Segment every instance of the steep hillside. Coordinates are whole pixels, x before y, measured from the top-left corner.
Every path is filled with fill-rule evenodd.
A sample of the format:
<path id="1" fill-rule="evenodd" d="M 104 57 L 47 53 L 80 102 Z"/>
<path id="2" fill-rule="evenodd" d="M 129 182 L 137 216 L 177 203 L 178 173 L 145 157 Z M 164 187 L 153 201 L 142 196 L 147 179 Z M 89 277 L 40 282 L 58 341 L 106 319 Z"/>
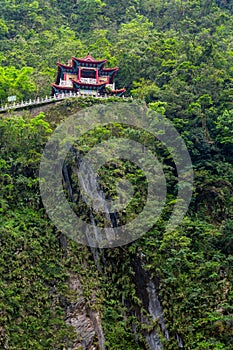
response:
<path id="1" fill-rule="evenodd" d="M 200 163 L 193 146 L 193 159 L 195 167 L 195 191 L 189 213 L 180 227 L 170 234 L 163 234 L 170 205 L 167 203 L 167 213 L 156 227 L 139 240 L 121 248 L 99 250 L 95 249 L 90 250 L 68 239 L 56 230 L 46 214 L 40 199 L 38 184 L 38 167 L 43 147 L 47 138 L 57 123 L 77 109 L 81 101 L 82 107 L 90 106 L 98 100 L 89 98 L 83 101 L 74 100 L 66 101 L 35 118 L 15 116 L 2 117 L 1 122 L 2 137 L 1 142 L 1 175 L 3 186 L 1 195 L 2 211 L 1 226 L 2 291 L 1 320 L 2 347 L 6 349 L 64 349 L 73 341 L 84 349 L 91 349 L 91 345 L 98 344 L 104 340 L 99 336 L 101 328 L 104 335 L 106 349 L 161 349 L 163 344 L 165 349 L 175 349 L 184 345 L 186 349 L 230 349 L 232 336 L 232 295 L 231 291 L 232 273 L 232 167 L 216 145 L 207 162 Z M 117 173 L 108 168 L 104 179 L 108 188 Z M 96 139 L 95 134 L 90 134 L 84 143 L 92 145 Z M 65 183 L 73 178 L 71 171 L 64 179 Z M 78 336 L 68 328 L 69 323 L 75 327 Z M 174 179 L 171 173 L 168 182 L 169 189 Z M 96 316 L 100 325 L 93 320 L 93 315 L 97 312 Z M 80 324 L 87 324 L 86 332 Z M 137 332 L 136 341 L 132 334 Z"/>

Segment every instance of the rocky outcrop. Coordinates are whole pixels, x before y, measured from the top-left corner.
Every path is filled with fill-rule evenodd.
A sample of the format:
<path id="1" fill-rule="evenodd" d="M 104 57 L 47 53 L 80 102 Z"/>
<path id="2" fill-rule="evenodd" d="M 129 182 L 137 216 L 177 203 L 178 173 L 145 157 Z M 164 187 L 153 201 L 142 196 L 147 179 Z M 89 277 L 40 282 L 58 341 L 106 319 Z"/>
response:
<path id="1" fill-rule="evenodd" d="M 80 282 L 77 276 L 73 274 L 70 279 L 69 284 L 70 289 L 74 291 L 76 295 L 76 301 L 69 303 L 66 312 L 66 323 L 74 327 L 77 336 L 73 344 L 70 348 L 63 350 L 105 350 L 104 341 L 104 337 L 101 322 L 100 312 L 92 310 L 88 307 L 87 307 L 85 298 L 83 294 L 83 290 Z"/>

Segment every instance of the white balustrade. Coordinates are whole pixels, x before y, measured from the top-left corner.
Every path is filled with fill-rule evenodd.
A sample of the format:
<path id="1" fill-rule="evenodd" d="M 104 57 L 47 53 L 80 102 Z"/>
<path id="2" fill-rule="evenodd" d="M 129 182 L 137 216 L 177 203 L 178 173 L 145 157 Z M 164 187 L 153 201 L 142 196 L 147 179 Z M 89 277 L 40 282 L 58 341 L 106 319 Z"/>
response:
<path id="1" fill-rule="evenodd" d="M 6 111 L 12 109 L 16 109 L 21 108 L 21 109 L 25 106 L 44 104 L 48 103 L 54 100 L 56 103 L 56 100 L 61 100 L 66 98 L 77 97 L 83 97 L 81 98 L 89 97 L 102 98 L 106 98 L 110 97 L 107 94 L 101 95 L 97 92 L 88 91 L 84 91 L 80 90 L 82 91 L 73 92 L 71 91 L 67 93 L 62 92 L 62 93 L 58 95 L 48 96 L 50 97 L 47 96 L 44 98 L 37 97 L 35 100 L 29 99 L 29 101 L 22 101 L 17 103 L 17 105 L 14 101 L 13 104 L 8 105 L 8 104 L 3 105 L 5 106 L 0 106 L 0 111 Z M 125 99 L 124 94 L 121 98 Z M 130 96 L 131 100 L 132 99 L 134 97 Z"/>

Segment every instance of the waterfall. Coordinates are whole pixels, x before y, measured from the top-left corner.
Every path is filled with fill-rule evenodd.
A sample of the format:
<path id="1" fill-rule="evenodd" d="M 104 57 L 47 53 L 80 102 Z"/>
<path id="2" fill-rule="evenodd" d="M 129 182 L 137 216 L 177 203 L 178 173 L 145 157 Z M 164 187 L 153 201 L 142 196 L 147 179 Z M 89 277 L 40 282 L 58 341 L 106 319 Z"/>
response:
<path id="1" fill-rule="evenodd" d="M 178 343 L 178 347 L 181 348 L 183 348 L 184 347 L 183 342 L 179 335 L 177 334 L 176 333 L 176 338 Z"/>
<path id="2" fill-rule="evenodd" d="M 117 237 L 115 228 L 117 227 L 117 221 L 116 214 L 111 212 L 108 205 L 108 202 L 103 191 L 98 184 L 97 181 L 96 175 L 93 170 L 92 167 L 87 159 L 82 159 L 80 155 L 76 152 L 77 168 L 74 168 L 73 171 L 78 177 L 81 191 L 81 199 L 86 203 L 88 207 L 92 208 L 89 216 L 93 229 L 94 236 L 92 238 L 89 233 L 86 237 L 90 247 L 100 246 L 105 239 L 110 243 L 115 241 Z M 108 229 L 104 231 L 107 236 L 103 237 L 103 231 L 98 227 L 98 223 L 95 217 L 94 212 L 101 212 L 101 215 L 104 220 L 106 226 L 107 222 Z"/>
<path id="3" fill-rule="evenodd" d="M 137 294 L 142 302 L 143 307 L 148 313 L 151 317 L 153 321 L 157 321 L 155 327 L 151 330 L 143 330 L 144 339 L 145 339 L 149 347 L 148 349 L 155 350 L 163 350 L 163 343 L 161 337 L 168 341 L 171 338 L 166 323 L 164 315 L 162 306 L 159 300 L 158 290 L 159 282 L 149 274 L 151 273 L 145 269 L 144 265 L 144 261 L 145 255 L 141 252 L 139 256 L 136 256 L 132 262 L 133 267 L 135 272 L 134 281 L 136 288 Z M 150 324 L 150 321 L 148 317 L 140 311 L 138 311 L 138 307 L 134 305 L 135 313 L 139 321 L 143 324 Z M 183 342 L 180 336 L 176 333 L 176 340 L 179 348 L 184 348 Z M 134 333 L 136 336 L 136 330 L 134 326 Z"/>
<path id="4" fill-rule="evenodd" d="M 169 339 L 169 333 L 166 327 L 164 318 L 163 311 L 162 307 L 159 301 L 157 293 L 155 284 L 151 278 L 147 284 L 147 290 L 149 302 L 148 310 L 153 320 L 158 320 L 158 324 L 159 324 L 164 335 L 167 340 Z"/>
<path id="5" fill-rule="evenodd" d="M 107 263 L 103 253 L 100 258 L 100 249 L 95 247 L 97 242 L 101 247 L 101 242 L 105 237 L 110 242 L 116 239 L 116 229 L 118 221 L 117 214 L 110 211 L 103 191 L 99 188 L 95 174 L 90 164 L 79 155 L 77 150 L 74 150 L 76 159 L 76 166 L 70 170 L 77 175 L 82 189 L 79 199 L 86 203 L 89 208 L 92 207 L 94 210 L 88 212 L 90 222 L 93 228 L 93 238 L 88 233 L 86 237 L 96 265 L 99 272 L 103 274 L 103 265 Z M 138 297 L 142 302 L 142 306 L 148 313 L 156 324 L 152 330 L 143 329 L 142 334 L 146 342 L 149 349 L 154 350 L 163 350 L 163 342 L 161 338 L 162 337 L 169 341 L 169 332 L 165 320 L 162 306 L 159 300 L 156 284 L 156 282 L 144 267 L 143 256 L 136 256 L 130 261 L 135 273 L 134 283 Z M 93 311 L 89 310 L 89 316 L 94 326 L 95 331 L 98 337 L 100 350 L 105 350 L 105 342 L 99 314 Z M 148 325 L 151 323 L 149 317 L 144 314 L 138 306 L 129 301 L 129 307 L 137 317 L 140 323 Z M 96 217 L 94 214 L 95 210 L 100 211 L 110 229 L 104 238 L 101 230 L 100 231 Z M 63 174 L 69 196 L 73 202 L 74 196 L 68 170 L 64 169 Z M 179 348 L 183 348 L 183 341 L 177 333 L 176 338 Z M 138 339 L 135 324 L 132 330 L 137 341 Z M 80 173 L 80 167 L 82 171 Z"/>
<path id="6" fill-rule="evenodd" d="M 162 337 L 168 340 L 169 338 L 169 333 L 165 323 L 165 321 L 162 307 L 159 300 L 156 285 L 156 283 L 153 279 L 148 271 L 144 267 L 143 258 L 142 253 L 140 256 L 136 256 L 132 261 L 132 265 L 135 271 L 134 282 L 136 290 L 138 296 L 142 302 L 142 306 L 148 313 L 151 317 L 153 321 L 157 321 L 155 326 L 152 330 L 148 330 L 144 329 L 143 334 L 145 340 L 148 345 L 148 349 L 155 350 L 163 350 L 163 344 L 161 338 Z M 136 315 L 139 321 L 143 324 L 150 325 L 149 317 L 144 314 L 135 306 Z"/>

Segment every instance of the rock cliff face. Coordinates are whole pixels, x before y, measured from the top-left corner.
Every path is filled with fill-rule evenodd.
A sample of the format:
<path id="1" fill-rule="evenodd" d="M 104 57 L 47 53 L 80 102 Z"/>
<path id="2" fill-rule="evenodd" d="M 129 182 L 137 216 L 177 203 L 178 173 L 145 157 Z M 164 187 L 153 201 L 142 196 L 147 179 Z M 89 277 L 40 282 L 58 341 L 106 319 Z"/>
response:
<path id="1" fill-rule="evenodd" d="M 100 313 L 92 310 L 88 306 L 87 308 L 85 297 L 83 296 L 83 292 L 82 287 L 77 275 L 73 274 L 70 279 L 69 284 L 70 289 L 74 291 L 76 295 L 76 301 L 69 303 L 66 313 L 66 323 L 74 327 L 77 336 L 71 348 L 66 350 L 105 350 L 103 330 L 102 329 Z"/>
<path id="2" fill-rule="evenodd" d="M 143 266 L 143 259 L 136 258 L 132 260 L 132 267 L 135 272 L 135 278 L 133 282 L 138 296 L 141 301 L 144 308 L 148 313 L 148 317 L 144 315 L 138 307 L 129 301 L 129 309 L 134 310 L 133 313 L 137 318 L 140 323 L 145 325 L 150 326 L 149 316 L 158 325 L 147 331 L 145 329 L 142 334 L 148 349 L 155 350 L 163 350 L 162 338 L 169 339 L 169 334 L 167 329 L 165 323 L 162 307 L 159 301 L 155 283 Z M 75 328 L 77 334 L 77 338 L 74 343 L 72 348 L 67 350 L 105 350 L 103 330 L 102 330 L 100 314 L 89 309 L 85 304 L 85 299 L 83 295 L 81 283 L 76 275 L 72 275 L 70 279 L 70 289 L 74 291 L 77 296 L 75 302 L 70 303 L 67 309 L 67 317 L 66 322 Z M 87 168 L 82 178 L 82 185 L 85 189 L 87 193 L 92 193 L 94 188 L 96 191 L 96 180 L 91 168 L 86 164 Z M 64 184 L 65 182 L 68 194 L 72 202 L 74 202 L 71 177 L 71 173 L 64 164 L 63 172 Z M 107 261 L 102 253 L 101 255 L 102 259 L 98 257 L 98 249 L 91 248 L 93 258 L 100 273 L 104 273 L 104 265 Z M 106 207 L 105 210 L 107 221 L 111 223 L 113 228 L 117 225 L 117 221 L 111 222 L 111 215 Z M 98 228 L 91 214 L 90 219 L 96 230 L 95 240 L 98 241 Z M 104 207 L 105 199 L 103 194 L 99 195 L 95 194 Z M 80 158 L 78 152 L 75 152 L 76 158 L 76 165 L 78 169 Z M 77 174 L 77 168 L 72 168 L 72 172 Z M 135 338 L 139 337 L 135 332 Z"/>
<path id="3" fill-rule="evenodd" d="M 159 299 L 158 292 L 159 282 L 151 276 L 144 266 L 143 253 L 142 256 L 136 256 L 131 259 L 131 266 L 134 273 L 134 277 L 132 281 L 137 295 L 142 303 L 143 308 L 147 314 L 145 314 L 139 306 L 135 304 L 133 300 L 127 300 L 128 313 L 136 317 L 140 324 L 144 325 L 144 329 L 142 330 L 141 334 L 144 339 L 143 349 L 160 350 L 164 348 L 163 343 L 169 340 L 170 336 L 165 320 L 162 305 Z M 76 301 L 70 304 L 67 309 L 67 317 L 66 322 L 74 327 L 77 334 L 77 338 L 70 350 L 105 350 L 103 330 L 102 330 L 100 314 L 92 310 L 86 306 L 81 284 L 77 276 L 73 274 L 70 280 L 70 287 L 77 295 Z M 94 193 L 99 202 L 104 210 L 106 217 L 106 222 L 109 222 L 113 230 L 117 225 L 117 220 L 111 216 L 111 214 L 105 204 L 106 200 L 102 192 L 97 193 L 97 188 L 95 175 L 89 165 L 85 162 L 85 170 L 82 174 L 81 181 L 86 194 L 90 194 Z M 74 149 L 75 161 L 73 168 L 67 168 L 65 163 L 63 169 L 63 177 L 70 200 L 75 203 L 72 186 L 72 173 L 78 175 L 78 171 L 81 157 L 78 151 Z M 104 266 L 115 263 L 109 260 L 102 251 L 97 248 L 90 248 L 91 252 L 97 268 L 100 274 L 104 274 Z M 91 213 L 89 213 L 89 217 L 92 224 L 96 229 L 94 238 L 94 242 L 97 242 L 103 238 L 99 236 L 99 231 L 96 223 Z M 182 339 L 177 334 L 176 339 L 179 349 L 183 347 Z M 135 334 L 136 341 L 138 339 L 138 333 L 132 329 Z M 84 196 L 81 198 L 88 203 Z M 116 260 L 115 265 L 118 266 Z M 90 237 L 88 237 L 91 243 Z"/>

